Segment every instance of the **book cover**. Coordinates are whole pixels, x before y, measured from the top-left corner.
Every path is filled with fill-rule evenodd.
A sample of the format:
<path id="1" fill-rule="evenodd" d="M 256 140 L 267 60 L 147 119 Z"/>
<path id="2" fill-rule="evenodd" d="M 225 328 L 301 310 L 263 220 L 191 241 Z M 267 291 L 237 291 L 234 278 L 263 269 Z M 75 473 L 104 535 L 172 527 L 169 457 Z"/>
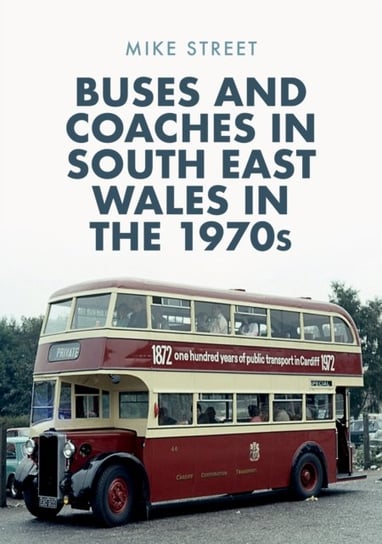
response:
<path id="1" fill-rule="evenodd" d="M 379 162 L 381 146 L 381 9 L 379 1 L 322 3 L 290 0 L 182 3 L 169 0 L 140 3 L 118 0 L 18 1 L 1 3 L 2 145 L 1 192 L 1 314 L 8 316 L 41 316 L 50 293 L 63 286 L 89 279 L 114 276 L 127 276 L 284 295 L 327 299 L 332 281 L 342 281 L 358 290 L 365 300 L 380 293 L 381 184 Z"/>

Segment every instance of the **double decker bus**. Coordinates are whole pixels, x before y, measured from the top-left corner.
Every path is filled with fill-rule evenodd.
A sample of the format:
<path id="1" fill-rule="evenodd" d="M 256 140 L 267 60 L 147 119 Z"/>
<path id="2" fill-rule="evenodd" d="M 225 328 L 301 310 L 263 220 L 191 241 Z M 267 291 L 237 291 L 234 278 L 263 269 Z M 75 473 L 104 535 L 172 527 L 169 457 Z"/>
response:
<path id="1" fill-rule="evenodd" d="M 16 479 L 30 513 L 40 518 L 53 518 L 66 504 L 76 509 L 90 509 L 102 524 L 110 527 L 148 516 L 152 508 L 162 503 L 287 488 L 297 498 L 302 499 L 317 495 L 332 483 L 353 477 L 352 450 L 349 435 L 349 389 L 364 385 L 360 342 L 354 322 L 344 309 L 336 305 L 303 298 L 287 298 L 254 294 L 239 290 L 221 290 L 117 278 L 86 282 L 59 290 L 50 298 L 43 324 L 34 368 L 30 439 L 27 443 L 28 456 L 17 470 Z"/>

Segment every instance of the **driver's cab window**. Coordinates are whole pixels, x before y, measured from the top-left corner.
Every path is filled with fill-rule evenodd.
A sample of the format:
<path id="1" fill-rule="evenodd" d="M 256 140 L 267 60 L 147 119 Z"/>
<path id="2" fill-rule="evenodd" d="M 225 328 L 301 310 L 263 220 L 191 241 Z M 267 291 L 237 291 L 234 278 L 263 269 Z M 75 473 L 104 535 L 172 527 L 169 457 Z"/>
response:
<path id="1" fill-rule="evenodd" d="M 107 417 L 109 416 L 110 396 L 108 391 L 102 391 L 97 388 L 94 388 L 76 384 L 75 387 L 75 404 L 76 418 L 92 418 Z"/>

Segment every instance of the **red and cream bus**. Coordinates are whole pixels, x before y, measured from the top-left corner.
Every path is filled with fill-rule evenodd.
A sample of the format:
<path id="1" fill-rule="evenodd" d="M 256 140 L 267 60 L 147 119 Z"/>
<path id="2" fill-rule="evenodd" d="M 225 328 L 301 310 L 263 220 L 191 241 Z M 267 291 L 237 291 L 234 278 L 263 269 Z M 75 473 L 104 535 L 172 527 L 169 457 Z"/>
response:
<path id="1" fill-rule="evenodd" d="M 42 518 L 53 518 L 65 504 L 77 509 L 90 509 L 105 526 L 122 525 L 139 516 L 148 516 L 151 507 L 167 502 L 288 488 L 298 499 L 314 496 L 331 483 L 352 477 L 352 452 L 349 437 L 349 389 L 364 385 L 360 342 L 352 318 L 339 306 L 303 298 L 286 298 L 253 294 L 238 290 L 207 289 L 132 279 L 110 279 L 83 283 L 59 290 L 51 297 L 43 324 L 35 363 L 31 418 L 31 439 L 27 442 L 28 457 L 16 473 L 17 484 L 23 489 L 26 506 L 32 515 Z"/>

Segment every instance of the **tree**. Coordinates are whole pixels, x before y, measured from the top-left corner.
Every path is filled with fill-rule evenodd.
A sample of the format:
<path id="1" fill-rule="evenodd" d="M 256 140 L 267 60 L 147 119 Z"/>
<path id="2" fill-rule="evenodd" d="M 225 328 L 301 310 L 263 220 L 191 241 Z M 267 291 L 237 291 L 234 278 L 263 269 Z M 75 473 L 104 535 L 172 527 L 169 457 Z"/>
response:
<path id="1" fill-rule="evenodd" d="M 347 310 L 355 322 L 358 329 L 361 341 L 364 370 L 364 379 L 365 387 L 361 390 L 357 388 L 352 390 L 351 395 L 351 412 L 356 419 L 362 411 L 366 409 L 377 412 L 379 411 L 379 405 L 382 401 L 382 299 L 376 298 L 363 305 L 360 300 L 358 291 L 351 288 L 346 288 L 344 284 L 340 282 L 332 282 L 331 286 L 332 290 L 330 301 L 339 304 Z"/>
<path id="2" fill-rule="evenodd" d="M 30 409 L 33 369 L 34 363 L 42 321 L 42 318 L 27 318 L 23 317 L 18 325 L 15 320 L 8 321 L 4 318 L 0 320 L 0 417 L 15 416 L 20 416 L 29 414 Z"/>

